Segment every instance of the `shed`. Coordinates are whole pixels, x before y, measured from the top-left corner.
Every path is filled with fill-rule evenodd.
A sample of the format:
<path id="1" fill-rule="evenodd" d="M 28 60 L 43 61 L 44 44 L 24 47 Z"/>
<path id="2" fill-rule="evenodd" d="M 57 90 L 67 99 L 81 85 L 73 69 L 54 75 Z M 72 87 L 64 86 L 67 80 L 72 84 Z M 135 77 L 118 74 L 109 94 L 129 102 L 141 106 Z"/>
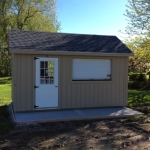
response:
<path id="1" fill-rule="evenodd" d="M 134 54 L 115 36 L 93 35 L 80 34 L 60 33 L 30 31 L 17 30 L 9 30 L 9 51 L 12 55 L 12 99 L 13 107 L 15 112 L 24 111 L 31 111 L 49 109 L 68 109 L 85 108 L 108 107 L 125 106 L 127 105 L 128 91 L 128 57 Z"/>

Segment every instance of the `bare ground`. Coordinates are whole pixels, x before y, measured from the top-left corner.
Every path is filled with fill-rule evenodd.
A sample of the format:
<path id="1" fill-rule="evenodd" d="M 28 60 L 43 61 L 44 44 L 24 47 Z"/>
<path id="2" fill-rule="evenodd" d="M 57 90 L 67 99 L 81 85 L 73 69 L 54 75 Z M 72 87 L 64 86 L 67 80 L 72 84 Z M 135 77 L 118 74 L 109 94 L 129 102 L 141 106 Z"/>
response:
<path id="1" fill-rule="evenodd" d="M 29 125 L 17 126 L 9 133 L 0 137 L 0 150 L 50 150 L 48 149 L 57 150 L 88 150 L 92 149 L 97 150 L 101 149 L 102 150 L 115 150 L 119 149 L 136 150 L 150 150 L 150 119 L 146 118 L 131 118 L 129 119 L 121 119 L 101 120 L 79 121 L 58 122 L 54 123 L 49 123 L 35 124 Z"/>

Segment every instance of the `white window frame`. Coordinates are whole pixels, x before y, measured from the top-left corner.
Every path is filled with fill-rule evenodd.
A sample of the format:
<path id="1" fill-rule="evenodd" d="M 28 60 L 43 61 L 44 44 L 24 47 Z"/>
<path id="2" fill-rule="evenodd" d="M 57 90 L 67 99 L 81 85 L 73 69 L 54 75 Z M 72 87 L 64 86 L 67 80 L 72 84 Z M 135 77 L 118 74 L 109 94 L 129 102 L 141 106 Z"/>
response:
<path id="1" fill-rule="evenodd" d="M 112 81 L 112 59 L 93 59 L 89 58 L 91 59 L 85 58 L 87 59 L 80 58 L 82 59 L 77 58 L 73 58 L 72 61 L 72 79 L 73 83 L 75 81 Z M 107 67 L 108 68 L 104 68 L 103 65 L 106 65 Z M 101 70 L 98 69 L 101 68 Z M 82 68 L 79 68 L 80 67 Z M 91 73 L 88 73 L 89 72 Z"/>

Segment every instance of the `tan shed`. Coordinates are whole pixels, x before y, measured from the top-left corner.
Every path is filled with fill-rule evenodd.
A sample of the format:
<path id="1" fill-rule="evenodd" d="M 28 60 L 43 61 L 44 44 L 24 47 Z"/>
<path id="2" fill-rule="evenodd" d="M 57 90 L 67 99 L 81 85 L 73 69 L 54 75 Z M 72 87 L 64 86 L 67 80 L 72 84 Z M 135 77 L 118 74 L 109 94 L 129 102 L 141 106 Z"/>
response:
<path id="1" fill-rule="evenodd" d="M 22 111 L 32 111 L 46 109 L 63 109 L 86 108 L 106 107 L 127 106 L 128 87 L 127 85 L 128 79 L 128 57 L 134 54 L 115 36 L 88 35 L 80 34 L 73 34 L 44 32 L 11 30 L 9 32 L 9 50 L 12 55 L 12 97 L 13 107 L 15 112 Z"/>

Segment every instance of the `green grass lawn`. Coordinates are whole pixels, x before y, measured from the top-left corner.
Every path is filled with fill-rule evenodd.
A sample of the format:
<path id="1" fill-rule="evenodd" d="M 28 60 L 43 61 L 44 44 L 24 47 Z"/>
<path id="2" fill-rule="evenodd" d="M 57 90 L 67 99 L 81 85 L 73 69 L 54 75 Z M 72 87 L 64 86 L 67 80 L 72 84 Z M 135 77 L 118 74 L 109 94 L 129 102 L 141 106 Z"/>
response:
<path id="1" fill-rule="evenodd" d="M 128 90 L 128 107 L 132 107 L 130 108 L 134 107 L 138 107 L 149 106 L 150 108 L 150 91 L 148 90 L 149 91 L 144 91 L 132 90 Z"/>
<path id="2" fill-rule="evenodd" d="M 4 85 L 0 85 L 0 106 L 2 106 L 10 104 L 11 100 L 11 84 L 2 84 Z"/>
<path id="3" fill-rule="evenodd" d="M 0 77 L 0 85 L 3 84 L 11 84 L 12 82 L 11 77 Z"/>

